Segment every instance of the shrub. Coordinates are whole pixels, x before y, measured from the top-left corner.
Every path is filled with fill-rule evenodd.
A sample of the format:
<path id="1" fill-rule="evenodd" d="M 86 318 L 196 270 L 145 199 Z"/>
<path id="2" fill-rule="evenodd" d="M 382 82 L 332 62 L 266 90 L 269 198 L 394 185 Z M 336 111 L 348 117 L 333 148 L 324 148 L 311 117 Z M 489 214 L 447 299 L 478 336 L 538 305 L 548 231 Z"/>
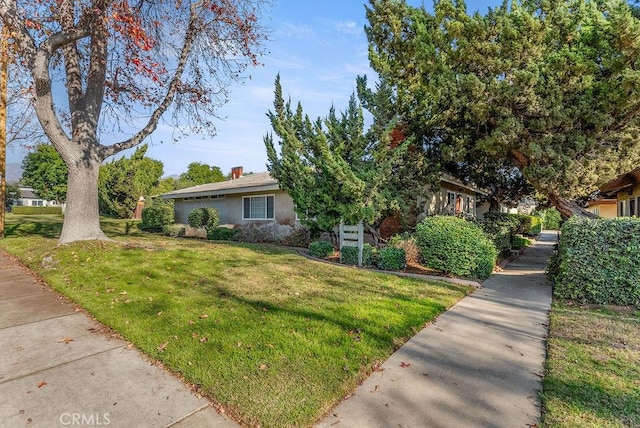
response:
<path id="1" fill-rule="evenodd" d="M 416 226 L 416 241 L 420 249 L 423 262 L 426 266 L 449 274 L 474 277 L 484 279 L 490 275 L 495 265 L 496 257 L 496 250 L 494 245 L 491 241 L 476 224 L 466 220 L 449 216 L 435 216 L 426 218 Z"/>
<path id="2" fill-rule="evenodd" d="M 62 208 L 58 206 L 56 207 L 49 207 L 27 206 L 12 206 L 12 213 L 19 215 L 36 215 L 45 214 L 49 215 L 58 214 L 58 215 L 62 214 Z"/>
<path id="3" fill-rule="evenodd" d="M 557 254 L 551 261 L 548 271 L 555 285 L 554 292 L 557 297 L 575 300 L 583 303 L 629 305 L 640 307 L 640 219 L 632 218 L 598 219 L 590 219 L 574 216 L 563 225 Z"/>
<path id="4" fill-rule="evenodd" d="M 203 228 L 207 230 L 207 231 L 215 229 L 219 224 L 219 215 L 217 210 L 213 208 L 207 207 L 202 207 L 192 210 L 188 215 L 188 222 L 191 227 L 196 228 Z"/>
<path id="5" fill-rule="evenodd" d="M 142 221 L 145 227 L 150 228 L 161 228 L 166 225 L 175 223 L 175 215 L 173 201 L 167 201 L 157 198 L 152 205 L 143 209 L 142 214 Z"/>
<path id="6" fill-rule="evenodd" d="M 540 234 L 542 230 L 542 225 L 543 221 L 541 217 L 535 216 L 530 216 L 531 218 L 531 224 L 529 230 L 525 234 L 529 236 L 536 236 Z"/>
<path id="7" fill-rule="evenodd" d="M 309 248 L 309 254 L 315 257 L 320 258 L 324 258 L 328 256 L 333 254 L 334 249 L 331 243 L 323 241 L 314 241 L 309 244 L 308 250 Z"/>
<path id="8" fill-rule="evenodd" d="M 309 246 L 311 239 L 310 229 L 305 226 L 297 226 L 287 235 L 280 239 L 280 244 L 286 246 L 305 248 Z"/>
<path id="9" fill-rule="evenodd" d="M 404 233 L 391 237 L 387 243 L 387 246 L 397 248 L 404 250 L 405 254 L 406 262 L 408 263 L 421 264 L 420 254 L 420 250 L 416 242 L 415 238 L 405 231 Z"/>
<path id="10" fill-rule="evenodd" d="M 175 237 L 184 237 L 186 233 L 186 229 L 184 225 L 178 224 L 169 224 L 162 226 L 162 234 L 166 236 Z"/>
<path id="11" fill-rule="evenodd" d="M 217 227 L 208 231 L 207 232 L 207 240 L 216 240 L 229 241 L 233 240 L 238 231 L 234 229 L 223 227 Z"/>
<path id="12" fill-rule="evenodd" d="M 522 229 L 523 225 L 520 219 L 517 215 L 495 212 L 489 212 L 484 214 L 483 219 L 478 223 L 482 229 L 493 242 L 499 255 L 504 256 L 508 254 L 513 247 L 515 236 L 518 231 Z"/>
<path id="13" fill-rule="evenodd" d="M 377 254 L 377 259 L 376 263 L 379 268 L 385 270 L 403 270 L 406 266 L 406 255 L 404 250 L 400 248 L 390 247 L 386 247 L 380 249 Z"/>
<path id="14" fill-rule="evenodd" d="M 519 250 L 530 246 L 532 242 L 528 239 L 524 237 L 516 236 L 514 240 L 513 247 L 515 249 Z"/>
<path id="15" fill-rule="evenodd" d="M 542 223 L 543 221 L 542 227 L 547 230 L 556 230 L 560 229 L 562 221 L 562 217 L 556 208 L 550 208 L 542 211 Z"/>
<path id="16" fill-rule="evenodd" d="M 343 247 L 341 250 L 340 259 L 342 263 L 350 265 L 358 265 L 358 247 Z M 372 266 L 374 263 L 374 259 L 375 249 L 369 244 L 365 243 L 363 247 L 362 266 Z"/>

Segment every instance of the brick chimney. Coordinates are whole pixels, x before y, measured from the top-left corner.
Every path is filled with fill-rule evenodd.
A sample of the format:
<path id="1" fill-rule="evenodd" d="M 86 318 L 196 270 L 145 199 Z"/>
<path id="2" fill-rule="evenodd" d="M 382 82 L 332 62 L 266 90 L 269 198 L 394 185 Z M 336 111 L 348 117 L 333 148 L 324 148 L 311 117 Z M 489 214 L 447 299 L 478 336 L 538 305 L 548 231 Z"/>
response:
<path id="1" fill-rule="evenodd" d="M 238 167 L 233 167 L 231 171 L 231 179 L 234 180 L 239 178 L 243 176 L 243 167 L 241 166 L 236 166 Z"/>

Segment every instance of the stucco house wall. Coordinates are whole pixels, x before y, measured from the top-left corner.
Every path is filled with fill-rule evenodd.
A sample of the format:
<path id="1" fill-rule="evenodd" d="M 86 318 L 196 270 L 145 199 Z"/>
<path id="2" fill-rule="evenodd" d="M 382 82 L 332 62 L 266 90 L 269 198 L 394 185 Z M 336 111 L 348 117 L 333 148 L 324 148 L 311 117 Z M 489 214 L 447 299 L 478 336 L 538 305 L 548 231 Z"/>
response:
<path id="1" fill-rule="evenodd" d="M 628 217 L 633 216 L 640 217 L 640 168 L 637 168 L 632 171 L 622 174 L 614 179 L 600 186 L 600 191 L 604 196 L 616 198 L 616 217 Z"/>

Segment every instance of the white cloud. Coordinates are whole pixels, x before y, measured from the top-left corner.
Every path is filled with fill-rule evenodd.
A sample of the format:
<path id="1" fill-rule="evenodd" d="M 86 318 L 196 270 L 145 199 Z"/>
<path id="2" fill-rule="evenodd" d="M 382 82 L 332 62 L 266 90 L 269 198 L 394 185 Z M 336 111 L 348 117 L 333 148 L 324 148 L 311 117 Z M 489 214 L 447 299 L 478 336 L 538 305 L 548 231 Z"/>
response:
<path id="1" fill-rule="evenodd" d="M 364 31 L 362 26 L 358 24 L 354 21 L 339 21 L 334 23 L 334 28 L 339 32 L 349 35 L 356 35 L 360 36 L 364 35 Z"/>

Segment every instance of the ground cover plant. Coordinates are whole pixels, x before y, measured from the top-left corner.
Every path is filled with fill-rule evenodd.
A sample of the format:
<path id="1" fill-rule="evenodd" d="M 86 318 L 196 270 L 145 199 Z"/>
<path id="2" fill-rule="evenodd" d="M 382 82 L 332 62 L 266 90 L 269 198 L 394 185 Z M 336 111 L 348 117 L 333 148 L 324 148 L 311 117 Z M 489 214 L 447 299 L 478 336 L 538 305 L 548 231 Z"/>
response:
<path id="1" fill-rule="evenodd" d="M 101 228 L 117 242 L 78 242 L 63 246 L 55 246 L 61 227 L 61 218 L 9 216 L 6 239 L 0 240 L 0 246 L 18 257 L 56 289 L 66 295 L 146 353 L 200 388 L 202 392 L 223 405 L 227 412 L 247 426 L 309 426 L 339 401 L 407 339 L 470 290 L 456 285 L 404 278 L 312 261 L 288 250 L 270 246 L 169 238 L 142 232 L 135 221 L 103 219 Z"/>
<path id="2" fill-rule="evenodd" d="M 543 426 L 554 427 L 640 427 L 640 311 L 623 307 L 581 306 L 555 302 L 551 315 L 545 376 L 543 382 Z"/>

